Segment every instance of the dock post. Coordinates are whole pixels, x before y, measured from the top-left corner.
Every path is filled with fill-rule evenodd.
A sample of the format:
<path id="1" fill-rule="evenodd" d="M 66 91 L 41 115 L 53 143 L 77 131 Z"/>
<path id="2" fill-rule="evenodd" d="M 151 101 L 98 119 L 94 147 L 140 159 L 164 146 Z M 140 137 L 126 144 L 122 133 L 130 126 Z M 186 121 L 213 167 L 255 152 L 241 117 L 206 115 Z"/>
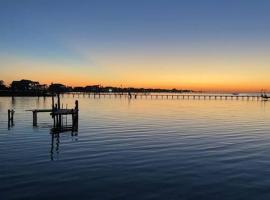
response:
<path id="1" fill-rule="evenodd" d="M 58 101 L 57 109 L 60 110 L 61 108 L 60 96 L 59 92 L 57 95 Z M 61 114 L 57 115 L 58 119 L 58 124 L 60 128 L 62 124 L 62 118 L 61 120 L 62 116 L 60 115 Z"/>
<path id="2" fill-rule="evenodd" d="M 52 96 L 52 111 L 54 108 L 54 93 Z"/>
<path id="3" fill-rule="evenodd" d="M 8 127 L 10 127 L 10 116 L 11 112 L 9 108 L 8 110 Z"/>
<path id="4" fill-rule="evenodd" d="M 78 120 L 79 118 L 78 113 L 79 109 L 78 104 L 78 100 L 76 100 L 75 103 L 75 113 L 72 114 L 72 124 L 73 130 L 78 131 Z"/>
<path id="5" fill-rule="evenodd" d="M 57 98 L 58 102 L 57 108 L 60 109 L 61 108 L 60 103 L 60 94 L 58 92 L 57 96 L 58 100 Z"/>

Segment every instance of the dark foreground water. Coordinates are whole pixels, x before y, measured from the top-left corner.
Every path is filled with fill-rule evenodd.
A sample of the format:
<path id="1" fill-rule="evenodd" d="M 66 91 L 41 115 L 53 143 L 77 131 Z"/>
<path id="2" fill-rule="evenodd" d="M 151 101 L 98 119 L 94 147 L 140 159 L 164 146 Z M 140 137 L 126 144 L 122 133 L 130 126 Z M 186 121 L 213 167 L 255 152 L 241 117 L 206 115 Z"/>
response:
<path id="1" fill-rule="evenodd" d="M 50 108 L 50 99 L 26 98 L 17 98 L 13 101 L 9 98 L 0 98 L 0 200 L 17 199 L 34 200 L 51 199 L 163 199 L 204 199 L 208 200 L 237 199 L 270 200 L 270 102 L 233 100 L 147 100 L 107 99 L 79 98 L 80 113 L 79 130 L 78 134 L 62 133 L 53 137 L 50 133 L 52 121 L 48 113 L 38 115 L 39 128 L 32 128 L 32 114 L 23 110 L 34 108 Z M 8 130 L 7 123 L 7 108 L 15 108 L 15 126 Z M 75 98 L 68 96 L 64 98 L 64 105 L 73 106 Z"/>

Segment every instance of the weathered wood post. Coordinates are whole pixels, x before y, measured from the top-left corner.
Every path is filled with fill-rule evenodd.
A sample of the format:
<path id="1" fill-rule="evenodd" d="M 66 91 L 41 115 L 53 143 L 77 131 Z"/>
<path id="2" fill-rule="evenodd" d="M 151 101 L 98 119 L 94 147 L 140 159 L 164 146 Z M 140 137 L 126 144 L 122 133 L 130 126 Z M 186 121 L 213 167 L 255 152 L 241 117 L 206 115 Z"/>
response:
<path id="1" fill-rule="evenodd" d="M 58 92 L 57 96 L 58 100 L 57 98 L 58 102 L 57 108 L 60 109 L 60 94 Z"/>
<path id="2" fill-rule="evenodd" d="M 57 94 L 58 102 L 57 109 L 60 110 L 61 108 L 60 95 L 60 93 Z M 60 115 L 61 114 L 57 115 L 58 119 L 58 124 L 60 128 L 62 125 L 62 118 L 61 120 L 62 116 Z"/>
<path id="3" fill-rule="evenodd" d="M 52 95 L 52 111 L 54 108 L 54 95 Z"/>
<path id="4" fill-rule="evenodd" d="M 10 127 L 10 116 L 11 112 L 9 108 L 8 110 L 8 127 Z"/>
<path id="5" fill-rule="evenodd" d="M 76 130 L 78 130 L 78 125 L 79 113 L 79 109 L 78 100 L 76 100 L 75 103 L 76 119 Z"/>
<path id="6" fill-rule="evenodd" d="M 75 106 L 74 113 L 72 115 L 72 128 L 74 131 L 78 131 L 78 125 L 79 113 L 78 115 L 79 109 L 78 104 L 78 100 L 75 101 Z"/>
<path id="7" fill-rule="evenodd" d="M 53 123 L 54 129 L 56 127 L 56 123 L 54 111 L 55 111 L 55 105 L 54 98 L 54 94 L 52 94 L 52 106 L 51 104 L 52 108 L 52 114 L 51 114 L 53 119 Z"/>

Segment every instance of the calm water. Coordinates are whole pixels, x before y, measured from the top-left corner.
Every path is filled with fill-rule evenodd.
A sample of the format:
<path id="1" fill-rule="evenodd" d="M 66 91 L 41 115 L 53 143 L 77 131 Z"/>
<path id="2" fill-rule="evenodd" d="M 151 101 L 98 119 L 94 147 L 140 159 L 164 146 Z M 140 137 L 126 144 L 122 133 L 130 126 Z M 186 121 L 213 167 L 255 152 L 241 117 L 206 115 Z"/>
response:
<path id="1" fill-rule="evenodd" d="M 62 133 L 57 137 L 52 137 L 50 131 L 52 120 L 48 113 L 38 115 L 38 128 L 32 128 L 32 114 L 23 110 L 34 108 L 50 108 L 50 99 L 26 98 L 16 98 L 14 102 L 9 98 L 0 98 L 0 200 L 19 199 L 133 199 L 218 199 L 255 199 L 270 199 L 270 102 L 233 100 L 162 100 L 140 99 L 134 100 L 107 98 L 97 99 L 79 97 L 80 117 L 78 134 Z M 15 109 L 15 126 L 9 130 L 7 126 L 7 111 L 10 107 Z M 73 106 L 76 97 L 66 96 L 63 100 L 65 105 Z"/>

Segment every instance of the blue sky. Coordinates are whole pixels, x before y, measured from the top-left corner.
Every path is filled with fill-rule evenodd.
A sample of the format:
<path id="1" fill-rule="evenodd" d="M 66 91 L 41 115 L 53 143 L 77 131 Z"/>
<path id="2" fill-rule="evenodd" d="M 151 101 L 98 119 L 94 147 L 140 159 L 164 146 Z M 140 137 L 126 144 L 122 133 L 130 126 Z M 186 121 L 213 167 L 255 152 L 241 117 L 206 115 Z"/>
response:
<path id="1" fill-rule="evenodd" d="M 8 75 L 9 69 L 28 70 L 26 61 L 32 60 L 34 64 L 40 62 L 47 63 L 39 69 L 46 67 L 48 73 L 60 63 L 59 70 L 64 71 L 75 66 L 80 69 L 76 74 L 81 74 L 85 84 L 99 81 L 105 84 L 119 84 L 123 82 L 127 84 L 158 86 L 162 85 L 166 86 L 196 85 L 197 82 L 173 81 L 166 83 L 166 79 L 149 83 L 132 81 L 128 82 L 124 80 L 127 74 L 135 72 L 139 69 L 149 75 L 156 72 L 162 73 L 165 69 L 176 72 L 185 71 L 189 68 L 186 76 L 190 75 L 192 80 L 199 77 L 197 85 L 205 85 L 205 79 L 213 77 L 213 70 L 220 68 L 219 73 L 226 73 L 229 79 L 230 73 L 239 73 L 240 79 L 244 81 L 253 81 L 250 76 L 254 71 L 260 73 L 255 76 L 259 79 L 264 79 L 266 67 L 263 63 L 270 64 L 268 59 L 270 27 L 270 1 L 264 0 L 177 0 L 107 0 L 89 1 L 79 0 L 75 1 L 65 0 L 0 0 L 0 55 L 2 59 L 0 66 L 6 72 L 1 79 L 10 79 L 19 77 Z M 192 60 L 207 61 L 211 67 L 206 67 L 192 64 Z M 155 60 L 159 60 L 165 66 L 155 68 Z M 104 74 L 113 73 L 114 79 L 105 79 Z M 202 81 L 196 71 L 205 71 Z M 40 79 L 26 72 L 25 76 L 34 79 Z M 254 64 L 244 71 L 246 62 Z M 211 57 L 222 63 L 208 62 Z M 189 62 L 181 63 L 181 58 L 189 58 Z M 262 84 L 261 87 L 269 87 L 266 79 Z M 139 63 L 135 60 L 146 60 L 146 63 Z M 231 66 L 227 64 L 230 60 L 235 61 Z M 85 73 L 93 74 L 85 77 Z M 167 74 L 167 79 L 170 79 L 170 74 Z M 18 63 L 25 63 L 18 67 Z M 237 68 L 236 72 L 230 68 Z M 151 66 L 147 65 L 151 60 Z M 178 79 L 172 75 L 171 78 Z M 211 84 L 216 84 L 213 80 Z M 240 74 L 241 70 L 244 75 Z"/>

